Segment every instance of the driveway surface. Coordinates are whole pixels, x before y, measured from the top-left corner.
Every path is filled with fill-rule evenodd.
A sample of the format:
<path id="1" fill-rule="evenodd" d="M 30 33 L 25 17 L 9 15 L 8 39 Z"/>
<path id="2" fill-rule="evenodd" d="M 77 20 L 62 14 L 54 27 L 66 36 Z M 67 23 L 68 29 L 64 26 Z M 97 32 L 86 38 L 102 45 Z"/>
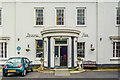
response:
<path id="1" fill-rule="evenodd" d="M 71 73 L 70 76 L 55 76 L 55 74 L 53 73 L 49 73 L 35 72 L 28 72 L 26 76 L 23 77 L 19 75 L 15 74 L 9 74 L 8 77 L 3 77 L 4 78 L 118 78 L 120 75 L 119 76 L 120 72 L 119 70 L 119 72 L 117 71 L 85 71 L 87 72 L 77 73 Z M 0 73 L 0 77 L 2 77 L 2 75 L 1 71 Z"/>

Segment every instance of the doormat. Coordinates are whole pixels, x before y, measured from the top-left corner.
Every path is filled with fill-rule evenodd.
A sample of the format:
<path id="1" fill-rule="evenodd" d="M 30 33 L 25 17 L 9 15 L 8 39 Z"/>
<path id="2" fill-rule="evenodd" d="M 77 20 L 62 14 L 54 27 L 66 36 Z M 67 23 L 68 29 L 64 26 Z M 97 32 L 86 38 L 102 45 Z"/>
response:
<path id="1" fill-rule="evenodd" d="M 55 76 L 70 76 L 70 71 L 69 73 L 68 69 L 56 69 L 55 72 Z"/>

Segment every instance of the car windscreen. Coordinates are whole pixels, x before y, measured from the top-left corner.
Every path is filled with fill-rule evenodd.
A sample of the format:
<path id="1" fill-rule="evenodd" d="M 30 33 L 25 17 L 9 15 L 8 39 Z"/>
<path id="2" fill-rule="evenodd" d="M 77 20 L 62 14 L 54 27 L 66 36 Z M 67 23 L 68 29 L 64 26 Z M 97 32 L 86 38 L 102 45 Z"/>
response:
<path id="1" fill-rule="evenodd" d="M 13 58 L 10 59 L 6 62 L 9 63 L 21 63 L 23 61 L 21 59 Z"/>

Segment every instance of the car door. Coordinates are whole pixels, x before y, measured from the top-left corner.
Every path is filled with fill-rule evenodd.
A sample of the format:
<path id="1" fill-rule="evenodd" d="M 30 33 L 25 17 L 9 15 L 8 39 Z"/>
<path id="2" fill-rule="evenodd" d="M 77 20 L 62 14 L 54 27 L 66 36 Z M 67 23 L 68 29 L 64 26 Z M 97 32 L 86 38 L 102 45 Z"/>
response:
<path id="1" fill-rule="evenodd" d="M 26 58 L 24 58 L 24 65 L 25 69 L 28 69 L 29 64 L 28 66 L 28 60 L 27 62 Z"/>
<path id="2" fill-rule="evenodd" d="M 27 58 L 25 58 L 25 59 L 27 63 L 27 68 L 30 69 L 31 69 L 31 67 L 30 60 Z"/>

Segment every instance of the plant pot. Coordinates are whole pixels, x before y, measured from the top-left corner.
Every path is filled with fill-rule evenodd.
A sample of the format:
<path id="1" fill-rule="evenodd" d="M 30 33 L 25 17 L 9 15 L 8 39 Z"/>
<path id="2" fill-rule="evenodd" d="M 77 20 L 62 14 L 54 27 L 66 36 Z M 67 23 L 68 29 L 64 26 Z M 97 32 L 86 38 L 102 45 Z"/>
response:
<path id="1" fill-rule="evenodd" d="M 94 51 L 96 49 L 92 48 L 91 51 Z"/>
<path id="2" fill-rule="evenodd" d="M 45 61 L 43 60 L 45 59 L 40 59 L 41 62 Z"/>
<path id="3" fill-rule="evenodd" d="M 27 52 L 31 50 L 30 49 L 26 49 Z"/>

